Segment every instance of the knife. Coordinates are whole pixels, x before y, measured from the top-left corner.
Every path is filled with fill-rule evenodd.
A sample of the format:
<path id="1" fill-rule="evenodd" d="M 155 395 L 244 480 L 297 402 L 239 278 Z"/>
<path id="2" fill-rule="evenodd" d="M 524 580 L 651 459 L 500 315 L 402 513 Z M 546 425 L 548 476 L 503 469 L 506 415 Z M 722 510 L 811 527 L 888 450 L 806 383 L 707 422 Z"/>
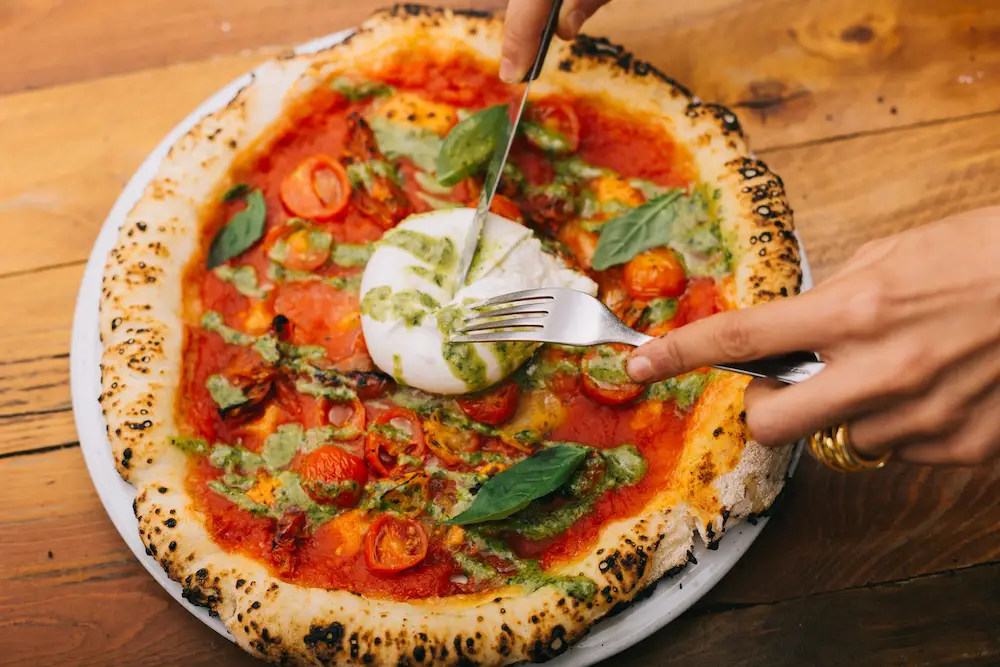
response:
<path id="1" fill-rule="evenodd" d="M 468 277 L 491 205 L 497 190 L 503 169 L 516 136 L 516 131 L 526 105 L 532 81 L 536 80 L 540 73 L 557 27 L 563 0 L 554 0 L 542 37 L 538 53 L 531 69 L 524 79 L 525 88 L 515 117 L 511 123 L 504 124 L 504 133 L 498 138 L 496 148 L 488 166 L 471 231 L 467 238 L 459 259 L 459 280 L 457 284 L 459 289 L 464 286 Z"/>

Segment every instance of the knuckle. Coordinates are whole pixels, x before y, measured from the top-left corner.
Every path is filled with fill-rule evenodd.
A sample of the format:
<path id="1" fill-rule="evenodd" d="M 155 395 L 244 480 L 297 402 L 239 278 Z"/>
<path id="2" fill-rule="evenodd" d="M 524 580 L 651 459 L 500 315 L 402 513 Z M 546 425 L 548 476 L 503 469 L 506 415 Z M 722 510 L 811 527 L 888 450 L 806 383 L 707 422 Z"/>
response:
<path id="1" fill-rule="evenodd" d="M 913 426 L 919 435 L 927 437 L 937 437 L 953 433 L 961 424 L 962 420 L 959 412 L 945 401 L 941 400 L 923 402 L 915 411 L 913 418 Z"/>
<path id="2" fill-rule="evenodd" d="M 879 282 L 868 282 L 863 289 L 856 291 L 843 301 L 843 311 L 841 315 L 841 320 L 852 334 L 860 337 L 869 335 L 880 330 L 887 319 L 888 299 L 884 288 Z"/>
<path id="3" fill-rule="evenodd" d="M 891 359 L 886 359 L 881 381 L 878 385 L 879 393 L 883 396 L 902 398 L 916 398 L 926 391 L 931 378 L 934 361 L 934 352 L 926 345 L 917 341 L 907 342 L 902 341 L 893 346 Z"/>
<path id="4" fill-rule="evenodd" d="M 750 331 L 741 318 L 737 316 L 730 316 L 722 319 L 714 335 L 715 342 L 722 355 L 728 359 L 737 360 L 743 360 L 753 358 L 756 347 Z"/>

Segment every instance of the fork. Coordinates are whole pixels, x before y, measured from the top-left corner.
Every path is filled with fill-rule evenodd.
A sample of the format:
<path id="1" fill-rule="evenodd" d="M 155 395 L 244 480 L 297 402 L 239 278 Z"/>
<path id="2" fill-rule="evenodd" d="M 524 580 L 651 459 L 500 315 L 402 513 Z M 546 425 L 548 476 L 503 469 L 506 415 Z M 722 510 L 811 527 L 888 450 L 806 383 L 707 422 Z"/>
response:
<path id="1" fill-rule="evenodd" d="M 611 343 L 621 343 L 636 347 L 654 338 L 626 326 L 604 303 L 584 292 L 562 288 L 542 288 L 515 292 L 483 300 L 469 306 L 472 312 L 449 339 L 454 343 L 523 342 L 551 343 L 580 347 Z M 790 385 L 812 378 L 826 366 L 816 355 L 810 352 L 795 352 L 788 355 L 744 362 L 715 365 L 711 367 L 755 377 L 774 379 Z"/>

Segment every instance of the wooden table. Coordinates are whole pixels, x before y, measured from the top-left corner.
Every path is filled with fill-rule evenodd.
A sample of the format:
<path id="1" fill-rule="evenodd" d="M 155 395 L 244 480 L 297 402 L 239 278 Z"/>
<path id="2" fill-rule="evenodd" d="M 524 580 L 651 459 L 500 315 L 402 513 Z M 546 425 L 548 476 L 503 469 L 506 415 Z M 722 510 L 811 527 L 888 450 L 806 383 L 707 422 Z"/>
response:
<path id="1" fill-rule="evenodd" d="M 0 663 L 11 665 L 175 665 L 220 667 L 254 662 L 175 604 L 136 561 L 107 519 L 86 473 L 72 420 L 68 380 L 68 357 L 72 309 L 87 255 L 104 218 L 128 177 L 165 133 L 210 93 L 285 45 L 356 24 L 381 0 L 22 0 L 0 6 L 0 316 Z M 785 178 L 817 279 L 830 275 L 861 243 L 965 209 L 1000 202 L 1000 3 L 993 0 L 617 0 L 590 28 L 616 39 L 709 99 L 734 106 L 761 156 Z M 626 665 L 815 664 L 999 664 L 1000 653 L 1000 465 L 969 471 L 892 466 L 876 474 L 847 476 L 830 473 L 805 459 L 763 537 L 725 580 L 686 616 L 615 660 Z M 504 0 L 454 1 L 445 4 L 499 9 Z"/>

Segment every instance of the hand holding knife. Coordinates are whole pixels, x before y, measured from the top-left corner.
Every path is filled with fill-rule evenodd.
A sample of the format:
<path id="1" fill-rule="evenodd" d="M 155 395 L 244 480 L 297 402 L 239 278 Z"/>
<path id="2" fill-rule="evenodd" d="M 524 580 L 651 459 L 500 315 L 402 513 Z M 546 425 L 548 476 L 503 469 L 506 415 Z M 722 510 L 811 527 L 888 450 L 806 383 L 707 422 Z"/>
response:
<path id="1" fill-rule="evenodd" d="M 459 287 L 464 286 L 479 244 L 485 222 L 498 187 L 500 178 L 516 135 L 518 126 L 524 111 L 532 82 L 537 79 L 541 71 L 558 24 L 562 4 L 562 0 L 555 0 L 542 36 L 537 56 L 531 69 L 524 79 L 525 86 L 516 115 L 511 123 L 506 126 L 505 134 L 498 139 L 495 152 L 488 166 L 481 195 L 477 207 L 471 230 L 459 259 Z"/>

